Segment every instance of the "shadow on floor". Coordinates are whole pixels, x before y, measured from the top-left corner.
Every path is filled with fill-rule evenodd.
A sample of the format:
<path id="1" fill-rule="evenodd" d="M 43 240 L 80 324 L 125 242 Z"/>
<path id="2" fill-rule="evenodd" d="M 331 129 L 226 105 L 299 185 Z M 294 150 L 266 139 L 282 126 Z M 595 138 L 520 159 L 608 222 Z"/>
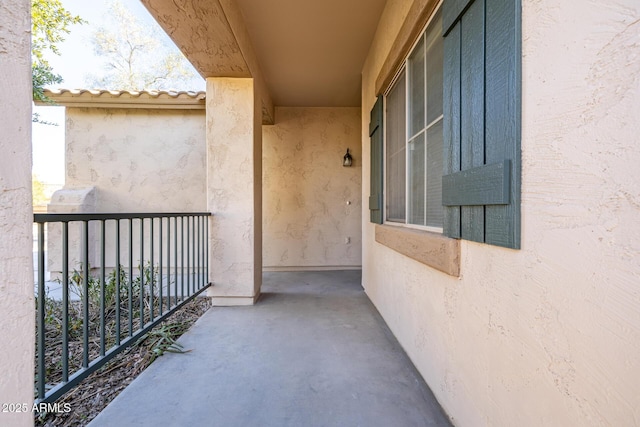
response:
<path id="1" fill-rule="evenodd" d="M 362 290 L 359 271 L 264 273 L 263 295 L 254 307 L 213 307 L 179 340 L 190 352 L 186 354 L 169 354 L 158 359 L 129 386 L 92 422 L 91 426 L 278 426 L 450 426 L 449 422 L 433 395 Z"/>

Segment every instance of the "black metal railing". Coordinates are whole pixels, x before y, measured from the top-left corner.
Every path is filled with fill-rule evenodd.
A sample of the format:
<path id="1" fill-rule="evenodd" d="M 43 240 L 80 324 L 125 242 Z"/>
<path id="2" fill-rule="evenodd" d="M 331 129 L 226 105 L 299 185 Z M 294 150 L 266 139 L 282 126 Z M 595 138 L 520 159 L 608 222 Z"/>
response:
<path id="1" fill-rule="evenodd" d="M 123 350 L 136 342 L 153 327 L 208 288 L 208 253 L 209 213 L 129 213 L 117 214 L 95 213 L 91 214 L 34 214 L 34 222 L 37 226 L 37 262 L 36 314 L 37 318 L 36 403 L 52 403 Z M 61 294 L 56 297 L 49 295 L 48 290 L 52 283 L 59 284 Z M 45 269 L 56 279 L 46 281 Z"/>

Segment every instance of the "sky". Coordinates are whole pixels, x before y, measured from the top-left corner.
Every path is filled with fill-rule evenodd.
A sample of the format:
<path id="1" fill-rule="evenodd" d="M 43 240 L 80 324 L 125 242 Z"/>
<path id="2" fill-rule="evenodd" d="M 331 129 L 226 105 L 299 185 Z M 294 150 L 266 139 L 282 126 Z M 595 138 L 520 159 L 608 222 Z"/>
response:
<path id="1" fill-rule="evenodd" d="M 63 77 L 63 82 L 52 87 L 60 89 L 90 89 L 86 85 L 86 76 L 103 65 L 101 59 L 94 54 L 91 42 L 91 35 L 96 28 L 106 25 L 105 17 L 111 0 L 60 0 L 64 7 L 73 15 L 78 15 L 87 22 L 83 25 L 75 25 L 70 28 L 71 32 L 65 37 L 65 41 L 57 45 L 61 55 L 47 54 L 46 56 L 55 73 L 59 74 Z M 64 107 L 47 106 L 43 107 L 34 106 L 34 113 L 38 113 L 41 120 L 58 124 L 56 126 L 34 123 L 32 129 L 33 153 L 33 172 L 38 178 L 46 183 L 62 186 L 64 179 Z M 122 4 L 144 23 L 150 25 L 157 26 L 156 22 L 138 0 L 121 0 Z M 205 84 L 203 80 L 194 82 L 194 86 L 187 89 L 196 91 L 205 89 Z M 175 47 L 167 35 L 166 42 Z"/>

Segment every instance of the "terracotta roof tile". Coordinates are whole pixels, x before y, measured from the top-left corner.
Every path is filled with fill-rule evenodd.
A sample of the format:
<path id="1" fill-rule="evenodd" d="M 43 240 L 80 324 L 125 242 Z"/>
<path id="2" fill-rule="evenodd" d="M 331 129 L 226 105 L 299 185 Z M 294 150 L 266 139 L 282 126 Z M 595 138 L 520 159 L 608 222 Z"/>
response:
<path id="1" fill-rule="evenodd" d="M 177 109 L 205 109 L 206 92 L 202 91 L 197 92 L 189 91 L 124 91 L 77 89 L 45 89 L 44 95 L 54 101 L 54 105 L 60 105 L 70 107 L 119 108 Z M 36 102 L 37 105 L 53 105 L 48 103 Z"/>

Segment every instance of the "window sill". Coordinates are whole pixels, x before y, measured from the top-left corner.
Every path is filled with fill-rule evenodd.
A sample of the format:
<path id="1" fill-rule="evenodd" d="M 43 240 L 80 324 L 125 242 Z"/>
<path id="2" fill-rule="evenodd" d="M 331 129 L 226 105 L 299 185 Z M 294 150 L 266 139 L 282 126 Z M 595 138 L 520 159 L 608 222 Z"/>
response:
<path id="1" fill-rule="evenodd" d="M 375 230 L 375 241 L 415 260 L 452 276 L 458 277 L 460 273 L 460 249 L 459 240 L 450 238 L 441 234 L 413 229 L 383 225 L 376 225 Z"/>

